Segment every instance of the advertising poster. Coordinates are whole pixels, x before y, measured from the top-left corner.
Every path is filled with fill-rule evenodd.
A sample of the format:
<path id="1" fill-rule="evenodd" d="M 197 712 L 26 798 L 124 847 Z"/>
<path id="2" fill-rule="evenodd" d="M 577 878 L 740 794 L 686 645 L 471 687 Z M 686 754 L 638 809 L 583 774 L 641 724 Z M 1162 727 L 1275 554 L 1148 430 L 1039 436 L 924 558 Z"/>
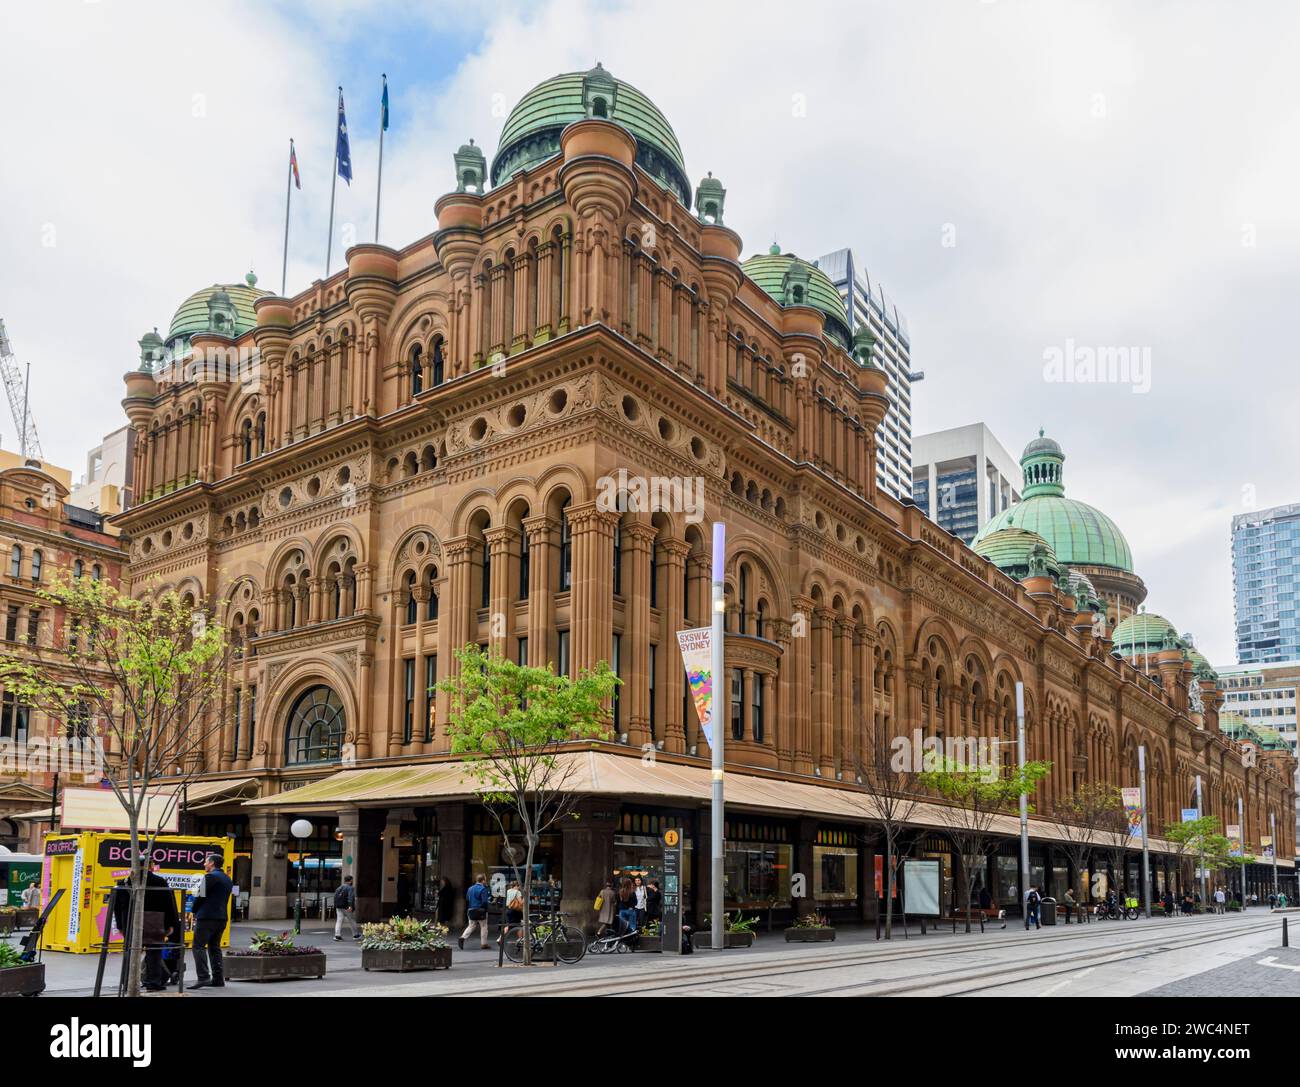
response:
<path id="1" fill-rule="evenodd" d="M 1262 849 L 1262 859 L 1266 861 L 1271 861 L 1274 855 L 1273 840 L 1272 836 L 1265 836 L 1260 838 L 1260 842 Z"/>
<path id="2" fill-rule="evenodd" d="M 1194 821 L 1200 818 L 1199 809 L 1195 808 L 1185 808 L 1181 810 L 1181 821 L 1185 823 Z"/>
<path id="3" fill-rule="evenodd" d="M 914 916 L 938 916 L 940 912 L 939 899 L 939 862 L 935 860 L 924 860 L 910 859 L 903 862 L 904 908 L 907 914 Z"/>
<path id="4" fill-rule="evenodd" d="M 697 628 L 678 632 L 677 637 L 685 668 L 690 693 L 707 743 L 712 746 L 711 708 L 713 699 L 711 628 Z"/>
<path id="5" fill-rule="evenodd" d="M 1229 841 L 1229 855 L 1233 857 L 1241 857 L 1243 854 L 1242 841 L 1242 830 L 1240 825 L 1234 824 L 1229 824 L 1226 829 L 1226 835 Z"/>
<path id="6" fill-rule="evenodd" d="M 1140 837 L 1142 833 L 1142 827 L 1143 813 L 1141 803 L 1141 789 L 1137 787 L 1121 789 L 1124 808 L 1129 827 L 1130 836 Z"/>

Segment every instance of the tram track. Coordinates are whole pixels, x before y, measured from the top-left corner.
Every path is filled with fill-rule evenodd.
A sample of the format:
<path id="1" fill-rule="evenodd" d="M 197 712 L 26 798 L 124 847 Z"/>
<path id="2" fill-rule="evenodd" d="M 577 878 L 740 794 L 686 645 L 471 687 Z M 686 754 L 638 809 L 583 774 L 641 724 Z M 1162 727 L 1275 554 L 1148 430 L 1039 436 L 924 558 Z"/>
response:
<path id="1" fill-rule="evenodd" d="M 1060 965 L 1067 946 L 1097 934 L 1093 931 L 1012 937 L 986 946 L 1003 952 L 1026 946 L 1037 952 L 1030 959 L 1003 963 L 996 966 L 960 965 L 948 970 L 911 974 L 904 978 L 879 978 L 791 994 L 809 996 L 860 991 L 862 995 L 957 995 L 988 990 L 1102 966 L 1159 951 L 1174 951 L 1201 944 L 1210 944 L 1267 931 L 1277 926 L 1274 920 L 1266 919 L 1226 931 L 1196 923 L 1197 932 L 1153 931 L 1147 925 L 1134 932 L 1115 931 L 1116 941 L 1072 956 L 1068 965 Z M 834 969 L 838 970 L 970 953 L 979 949 L 956 939 L 946 939 L 943 946 L 916 950 L 895 944 L 839 957 L 825 953 L 752 964 L 737 963 L 699 968 L 674 967 L 614 977 L 564 980 L 562 995 L 597 997 L 647 994 L 712 985 L 767 981 Z M 494 990 L 495 995 L 518 997 L 557 995 L 554 976 L 547 980 Z M 473 995 L 470 991 L 446 995 Z M 1170 921 L 1182 928 L 1185 922 Z"/>

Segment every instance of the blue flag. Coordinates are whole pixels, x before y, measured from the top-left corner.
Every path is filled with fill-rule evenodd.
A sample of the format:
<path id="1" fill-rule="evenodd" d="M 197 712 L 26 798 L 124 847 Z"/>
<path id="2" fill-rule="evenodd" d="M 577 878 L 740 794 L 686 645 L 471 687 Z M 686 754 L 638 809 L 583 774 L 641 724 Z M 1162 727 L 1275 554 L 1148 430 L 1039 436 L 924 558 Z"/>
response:
<path id="1" fill-rule="evenodd" d="M 387 131 L 389 124 L 389 101 L 388 88 L 385 75 L 383 78 L 383 87 L 381 105 L 381 120 L 382 130 Z"/>
<path id="2" fill-rule="evenodd" d="M 352 177 L 349 142 L 342 90 L 339 90 L 337 135 L 336 144 L 336 156 L 338 175 L 350 184 Z"/>

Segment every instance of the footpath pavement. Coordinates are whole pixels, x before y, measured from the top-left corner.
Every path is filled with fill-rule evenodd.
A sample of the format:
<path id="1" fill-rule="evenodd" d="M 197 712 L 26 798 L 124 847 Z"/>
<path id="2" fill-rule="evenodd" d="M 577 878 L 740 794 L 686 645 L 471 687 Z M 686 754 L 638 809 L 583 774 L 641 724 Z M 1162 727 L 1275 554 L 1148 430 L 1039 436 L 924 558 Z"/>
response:
<path id="1" fill-rule="evenodd" d="M 658 995 L 843 995 L 913 988 L 972 970 L 991 975 L 978 991 L 988 995 L 1232 995 L 1224 986 L 1242 985 L 1252 995 L 1300 992 L 1300 958 L 1278 956 L 1277 961 L 1296 970 L 1258 964 L 1258 960 L 1278 954 L 1282 921 L 1261 908 L 1242 915 L 1098 922 L 1027 931 L 1016 921 L 967 934 L 948 925 L 923 936 L 914 924 L 905 939 L 897 926 L 892 942 L 876 941 L 874 927 L 841 927 L 833 944 L 786 944 L 780 931 L 760 931 L 754 947 L 746 951 L 701 952 L 685 957 L 652 954 L 590 955 L 577 965 L 499 966 L 496 950 L 453 949 L 453 968 L 447 971 L 400 974 L 363 971 L 359 943 L 348 937 L 336 944 L 331 924 L 307 920 L 299 943 L 324 949 L 329 967 L 325 979 L 230 984 L 185 995 L 187 999 L 276 996 L 408 996 L 587 993 L 605 995 L 652 991 Z M 92 994 L 98 956 L 46 952 L 47 996 Z M 290 923 L 240 922 L 233 926 L 231 947 L 246 947 L 254 931 L 287 929 Z M 105 993 L 115 994 L 122 956 L 113 953 L 106 961 Z M 1034 961 L 1056 970 L 1052 977 L 1018 979 L 1015 973 Z M 1122 952 L 1122 960 L 1098 967 L 1086 966 L 1086 957 L 1100 952 Z M 1198 976 L 1218 969 L 1232 970 L 1219 983 Z M 174 989 L 149 999 L 176 999 Z M 1067 969 L 1075 958 L 1082 960 L 1078 972 Z"/>

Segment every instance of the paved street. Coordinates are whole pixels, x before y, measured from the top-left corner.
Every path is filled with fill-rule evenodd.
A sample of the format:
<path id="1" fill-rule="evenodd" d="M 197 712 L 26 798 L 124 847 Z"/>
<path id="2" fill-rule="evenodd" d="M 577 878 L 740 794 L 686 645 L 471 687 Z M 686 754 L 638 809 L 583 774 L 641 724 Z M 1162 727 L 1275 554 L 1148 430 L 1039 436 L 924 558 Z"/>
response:
<path id="1" fill-rule="evenodd" d="M 1281 947 L 1281 917 L 1259 910 L 1239 915 L 1092 923 L 1027 932 L 1016 924 L 968 935 L 948 930 L 877 943 L 873 929 L 840 929 L 834 944 L 786 944 L 779 933 L 761 934 L 752 949 L 681 957 L 649 954 L 587 957 L 577 966 L 498 967 L 495 952 L 455 951 L 452 971 L 405 975 L 362 971 L 359 945 L 350 940 L 334 944 L 331 929 L 318 922 L 306 924 L 301 942 L 322 947 L 328 956 L 328 975 L 322 980 L 230 984 L 223 990 L 204 990 L 185 999 L 225 999 L 236 996 L 661 995 L 954 995 L 1107 996 L 1300 994 L 1300 971 L 1256 964 L 1265 958 L 1300 966 L 1300 953 Z M 46 954 L 49 995 L 89 995 L 94 981 L 96 957 Z M 233 945 L 246 946 L 251 933 L 267 924 L 236 924 Z M 111 956 L 105 976 L 112 982 L 120 969 L 120 956 Z M 150 999 L 175 999 L 171 993 Z"/>

